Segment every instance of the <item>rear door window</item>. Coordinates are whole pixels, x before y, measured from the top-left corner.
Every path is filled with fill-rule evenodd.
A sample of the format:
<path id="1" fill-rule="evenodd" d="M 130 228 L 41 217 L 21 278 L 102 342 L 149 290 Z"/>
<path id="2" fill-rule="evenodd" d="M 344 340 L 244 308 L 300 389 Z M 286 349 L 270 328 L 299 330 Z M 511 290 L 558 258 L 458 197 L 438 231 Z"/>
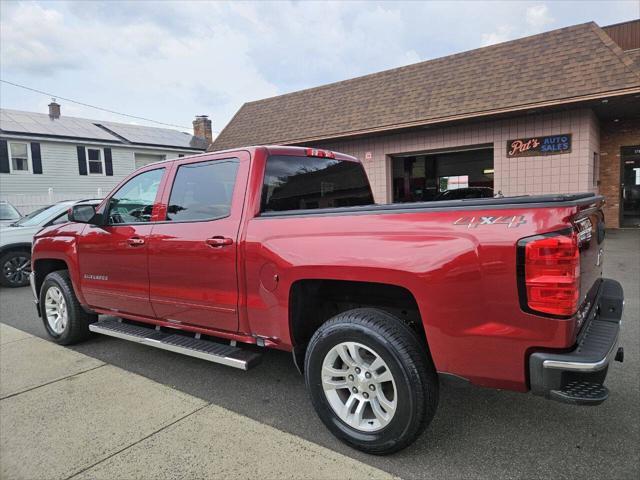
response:
<path id="1" fill-rule="evenodd" d="M 358 162 L 316 157 L 276 155 L 270 156 L 267 161 L 262 196 L 261 208 L 262 212 L 271 212 L 365 205 L 373 204 L 374 200 L 366 174 L 362 165 Z"/>
<path id="2" fill-rule="evenodd" d="M 186 164 L 179 166 L 174 182 L 170 196 L 166 220 L 179 222 L 188 221 L 203 221 L 224 218 L 230 214 L 232 198 L 239 164 L 239 159 L 228 159 Z"/>

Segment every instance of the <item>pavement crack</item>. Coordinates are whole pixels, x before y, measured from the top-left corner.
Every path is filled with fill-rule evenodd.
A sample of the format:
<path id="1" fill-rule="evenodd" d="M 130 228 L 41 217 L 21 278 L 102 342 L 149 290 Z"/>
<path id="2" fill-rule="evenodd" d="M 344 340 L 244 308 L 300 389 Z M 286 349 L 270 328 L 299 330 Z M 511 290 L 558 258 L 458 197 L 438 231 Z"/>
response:
<path id="1" fill-rule="evenodd" d="M 212 405 L 211 403 L 207 403 L 173 421 L 165 425 L 149 434 L 130 444 L 108 455 L 104 458 L 76 472 L 65 478 L 65 480 L 70 480 L 117 455 L 135 446 L 149 438 L 180 422 L 194 414 Z"/>
<path id="2" fill-rule="evenodd" d="M 104 363 L 103 364 L 78 372 L 44 383 L 38 385 L 15 393 L 10 394 L 0 398 L 0 401 L 6 400 L 19 395 L 53 384 L 70 378 L 84 374 L 90 372 L 107 365 L 108 364 Z"/>
<path id="3" fill-rule="evenodd" d="M 7 342 L 4 342 L 4 343 L 0 344 L 0 351 L 2 348 L 5 347 L 6 345 L 12 344 L 17 342 L 20 342 L 20 341 L 31 340 L 32 338 L 34 338 L 34 337 L 32 337 L 30 336 L 30 337 L 19 338 L 19 339 L 11 340 Z M 38 337 L 35 337 L 35 338 L 38 338 Z"/>

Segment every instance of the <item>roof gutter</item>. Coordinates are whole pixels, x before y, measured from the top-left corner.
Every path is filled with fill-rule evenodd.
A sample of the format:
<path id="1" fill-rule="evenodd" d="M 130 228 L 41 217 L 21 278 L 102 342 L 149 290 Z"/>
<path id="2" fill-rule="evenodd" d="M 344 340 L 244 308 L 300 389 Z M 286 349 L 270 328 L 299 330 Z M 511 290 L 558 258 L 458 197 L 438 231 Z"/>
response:
<path id="1" fill-rule="evenodd" d="M 160 150 L 165 151 L 169 150 L 178 152 L 193 153 L 197 154 L 206 152 L 202 149 L 171 146 L 150 145 L 135 143 L 124 143 L 117 141 L 111 141 L 105 140 L 101 141 L 93 139 L 76 138 L 54 137 L 39 135 L 15 133 L 13 132 L 0 131 L 0 137 L 5 138 L 23 140 L 21 141 L 30 140 L 44 142 L 67 143 L 89 145 L 97 145 L 111 147 L 116 147 L 143 150 Z"/>
<path id="2" fill-rule="evenodd" d="M 428 120 L 424 120 L 381 126 L 368 129 L 357 130 L 329 135 L 302 138 L 298 139 L 279 140 L 268 143 L 287 145 L 335 139 L 402 129 L 478 118 L 502 114 L 506 113 L 519 112 L 536 108 L 540 108 L 572 104 L 593 100 L 629 95 L 636 93 L 640 93 L 640 86 L 620 90 L 563 99 L 551 101 L 520 105 L 519 106 L 455 115 Z"/>

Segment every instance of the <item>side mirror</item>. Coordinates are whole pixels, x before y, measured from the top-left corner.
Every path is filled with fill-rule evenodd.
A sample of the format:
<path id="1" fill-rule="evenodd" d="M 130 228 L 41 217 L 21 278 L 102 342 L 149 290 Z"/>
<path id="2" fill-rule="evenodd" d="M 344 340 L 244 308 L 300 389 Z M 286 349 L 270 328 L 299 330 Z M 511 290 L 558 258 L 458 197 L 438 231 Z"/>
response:
<path id="1" fill-rule="evenodd" d="M 95 206 L 83 204 L 84 205 L 75 205 L 69 209 L 68 215 L 69 221 L 80 223 L 85 223 L 99 225 L 101 219 L 101 215 L 96 214 Z"/>

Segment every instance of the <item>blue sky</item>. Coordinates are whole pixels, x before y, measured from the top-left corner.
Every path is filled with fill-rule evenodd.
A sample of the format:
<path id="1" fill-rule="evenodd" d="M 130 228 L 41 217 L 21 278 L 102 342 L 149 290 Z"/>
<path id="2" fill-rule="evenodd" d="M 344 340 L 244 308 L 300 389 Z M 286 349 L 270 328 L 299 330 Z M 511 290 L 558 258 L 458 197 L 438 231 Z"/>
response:
<path id="1" fill-rule="evenodd" d="M 217 131 L 222 129 L 242 103 L 438 57 L 591 20 L 602 26 L 640 17 L 639 0 L 609 1 L 417 2 L 178 2 L 0 2 L 0 78 L 105 108 L 188 127 L 196 114 L 209 114 Z M 0 83 L 0 103 L 2 107 L 45 112 L 50 98 Z M 61 101 L 63 114 L 127 123 L 130 119 Z"/>

